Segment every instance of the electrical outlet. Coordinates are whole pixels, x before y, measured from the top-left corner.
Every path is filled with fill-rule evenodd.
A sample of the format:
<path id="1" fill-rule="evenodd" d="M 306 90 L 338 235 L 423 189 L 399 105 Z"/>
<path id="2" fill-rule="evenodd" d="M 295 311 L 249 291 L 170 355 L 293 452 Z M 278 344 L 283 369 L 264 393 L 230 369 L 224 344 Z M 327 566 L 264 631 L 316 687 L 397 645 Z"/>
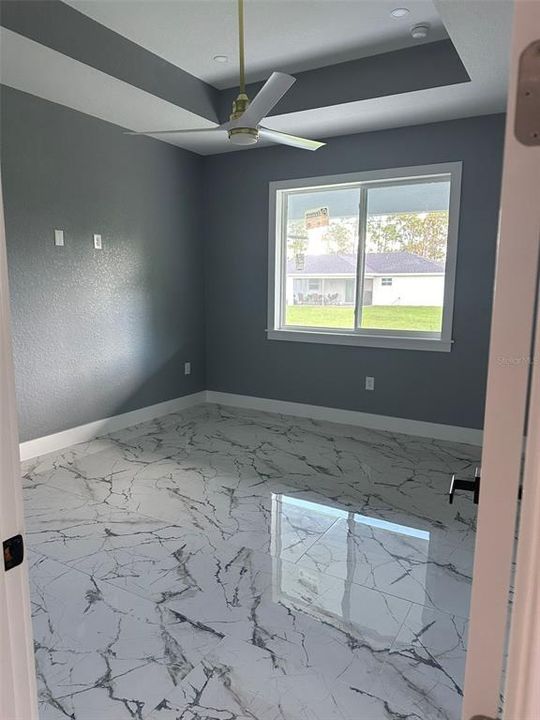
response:
<path id="1" fill-rule="evenodd" d="M 64 231 L 62 230 L 55 229 L 54 232 L 55 245 L 58 246 L 64 246 Z"/>
<path id="2" fill-rule="evenodd" d="M 101 234 L 95 234 L 93 235 L 94 247 L 96 249 L 102 249 L 102 238 Z"/>
<path id="3" fill-rule="evenodd" d="M 191 363 L 189 362 L 185 362 L 184 367 L 184 371 L 185 375 L 190 375 L 191 373 Z"/>
<path id="4" fill-rule="evenodd" d="M 366 376 L 365 379 L 365 389 L 368 391 L 374 391 L 375 383 L 375 378 L 372 376 Z"/>

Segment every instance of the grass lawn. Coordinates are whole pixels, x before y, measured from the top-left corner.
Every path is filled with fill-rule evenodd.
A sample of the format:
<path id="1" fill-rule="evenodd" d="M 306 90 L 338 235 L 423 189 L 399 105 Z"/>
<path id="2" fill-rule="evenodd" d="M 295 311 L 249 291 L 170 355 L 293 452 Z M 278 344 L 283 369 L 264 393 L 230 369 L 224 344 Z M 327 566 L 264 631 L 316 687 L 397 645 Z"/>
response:
<path id="1" fill-rule="evenodd" d="M 363 308 L 362 328 L 395 329 L 432 331 L 441 331 L 442 308 L 437 306 L 367 306 Z M 295 305 L 287 307 L 286 319 L 287 325 L 299 325 L 309 327 L 329 327 L 352 328 L 354 323 L 354 309 L 350 307 L 328 306 L 310 306 Z"/>

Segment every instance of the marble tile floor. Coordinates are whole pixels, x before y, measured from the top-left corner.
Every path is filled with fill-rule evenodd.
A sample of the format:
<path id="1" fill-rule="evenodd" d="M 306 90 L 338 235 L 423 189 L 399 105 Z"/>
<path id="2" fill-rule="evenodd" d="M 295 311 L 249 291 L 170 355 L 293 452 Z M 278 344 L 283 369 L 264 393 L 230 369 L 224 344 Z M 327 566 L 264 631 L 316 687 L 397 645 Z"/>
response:
<path id="1" fill-rule="evenodd" d="M 451 471 L 472 476 L 480 448 L 265 413 L 205 405 L 143 424 L 23 464 L 26 515 L 41 720 L 401 720 L 458 720 L 461 704 L 475 525 L 475 508 L 469 496 L 458 496 L 451 507 L 445 498 Z"/>

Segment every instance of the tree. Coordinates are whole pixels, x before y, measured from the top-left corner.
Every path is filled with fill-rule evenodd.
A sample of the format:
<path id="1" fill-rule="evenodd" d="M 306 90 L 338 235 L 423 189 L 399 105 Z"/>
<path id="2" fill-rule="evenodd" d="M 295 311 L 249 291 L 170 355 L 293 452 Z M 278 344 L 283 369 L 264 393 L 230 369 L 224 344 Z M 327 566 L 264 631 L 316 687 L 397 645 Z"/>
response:
<path id="1" fill-rule="evenodd" d="M 444 261 L 446 253 L 446 246 L 448 223 L 448 213 L 443 211 L 435 211 L 426 213 L 402 213 L 390 215 L 369 217 L 367 223 L 367 249 L 371 252 L 407 252 L 417 254 L 425 258 L 437 261 Z"/>
<path id="2" fill-rule="evenodd" d="M 355 253 L 355 241 L 353 229 L 344 223 L 333 223 L 326 231 L 322 237 L 323 242 L 327 245 L 328 252 L 332 254 L 342 255 Z"/>

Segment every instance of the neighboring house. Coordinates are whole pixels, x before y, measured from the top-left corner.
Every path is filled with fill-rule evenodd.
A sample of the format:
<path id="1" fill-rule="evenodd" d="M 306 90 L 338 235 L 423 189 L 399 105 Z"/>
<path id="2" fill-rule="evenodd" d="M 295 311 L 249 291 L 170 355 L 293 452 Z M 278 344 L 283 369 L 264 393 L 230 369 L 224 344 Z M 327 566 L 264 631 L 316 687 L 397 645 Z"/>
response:
<path id="1" fill-rule="evenodd" d="M 366 253 L 365 268 L 364 305 L 442 306 L 443 302 L 444 284 L 444 264 L 426 259 L 418 255 L 406 252 L 389 252 L 387 253 Z M 354 305 L 356 265 L 357 260 L 355 255 L 320 254 L 300 256 L 287 262 L 287 304 L 301 304 L 318 305 L 323 304 Z"/>

